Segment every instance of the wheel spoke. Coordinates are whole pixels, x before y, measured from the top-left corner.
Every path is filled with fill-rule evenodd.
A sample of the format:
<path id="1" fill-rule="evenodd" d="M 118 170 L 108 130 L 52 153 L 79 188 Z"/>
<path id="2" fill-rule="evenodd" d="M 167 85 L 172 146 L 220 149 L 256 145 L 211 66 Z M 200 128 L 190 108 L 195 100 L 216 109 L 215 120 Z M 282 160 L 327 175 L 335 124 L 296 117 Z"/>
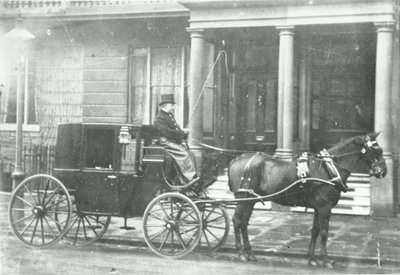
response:
<path id="1" fill-rule="evenodd" d="M 89 220 L 85 214 L 84 218 L 87 222 L 89 226 L 95 235 L 98 236 L 97 232 L 96 231 L 91 225 L 92 225 L 90 221 Z M 104 227 L 104 223 L 103 225 L 101 222 L 97 222 L 99 223 Z M 85 234 L 86 236 L 86 233 Z"/>
<path id="2" fill-rule="evenodd" d="M 44 202 L 44 206 L 48 206 L 47 205 L 57 193 L 57 192 L 60 188 L 58 185 L 56 188 L 49 198 L 45 204 Z"/>
<path id="3" fill-rule="evenodd" d="M 34 207 L 31 203 L 27 201 L 23 198 L 17 195 L 15 197 L 19 199 L 24 202 L 31 207 L 34 208 Z"/>
<path id="4" fill-rule="evenodd" d="M 195 234 L 192 236 L 186 233 L 190 232 L 188 231 L 182 231 L 182 233 L 186 235 L 188 237 L 194 240 L 196 237 L 195 238 L 196 233 L 195 231 Z"/>
<path id="5" fill-rule="evenodd" d="M 225 219 L 223 218 L 225 217 L 221 215 L 220 217 L 215 218 L 211 220 L 209 220 L 208 219 L 207 224 L 221 220 Z"/>
<path id="6" fill-rule="evenodd" d="M 36 220 L 36 223 L 34 227 L 30 243 L 32 244 L 33 243 L 33 239 L 36 233 L 37 226 L 39 221 L 38 217 Z"/>
<path id="7" fill-rule="evenodd" d="M 62 222 L 57 221 L 57 220 L 52 217 L 48 215 L 45 216 L 47 217 L 51 220 L 57 224 L 61 227 L 63 223 L 67 223 L 65 222 L 69 220 L 68 219 L 67 217 L 66 221 Z"/>
<path id="8" fill-rule="evenodd" d="M 148 214 L 159 220 L 163 222 L 166 222 L 166 220 L 160 217 L 152 212 L 151 212 Z"/>
<path id="9" fill-rule="evenodd" d="M 181 217 L 181 220 L 187 220 L 185 219 L 189 216 L 193 218 L 194 220 L 198 219 L 194 216 L 193 217 L 194 209 L 191 209 L 191 212 L 187 213 L 184 217 Z"/>
<path id="10" fill-rule="evenodd" d="M 41 233 L 42 239 L 42 244 L 46 243 L 45 242 L 44 236 L 44 232 L 43 219 L 44 218 L 40 217 L 41 230 L 42 234 Z"/>
<path id="11" fill-rule="evenodd" d="M 79 218 L 77 228 L 75 235 L 75 242 L 76 242 L 79 230 L 81 221 L 81 218 Z"/>
<path id="12" fill-rule="evenodd" d="M 164 230 L 162 230 L 162 231 L 158 233 L 150 239 L 151 241 L 155 239 L 167 231 L 169 229 L 164 228 Z"/>
<path id="13" fill-rule="evenodd" d="M 215 206 L 208 214 L 204 220 L 206 220 L 210 217 L 213 212 L 214 214 Z"/>
<path id="14" fill-rule="evenodd" d="M 13 222 L 12 224 L 14 225 L 20 222 L 28 219 L 32 217 L 33 216 L 35 215 L 33 214 L 30 215 L 26 217 L 24 217 L 18 220 Z"/>
<path id="15" fill-rule="evenodd" d="M 44 206 L 46 195 L 47 197 L 47 191 L 49 187 L 50 183 L 50 182 L 49 178 L 46 183 L 46 185 L 45 192 L 43 198 L 42 203 Z"/>
<path id="16" fill-rule="evenodd" d="M 185 249 L 186 251 L 187 248 L 182 238 L 179 233 L 180 232 L 176 232 L 177 238 L 181 244 L 184 250 Z"/>
<path id="17" fill-rule="evenodd" d="M 83 216 L 82 221 L 82 227 L 84 235 L 84 239 L 86 240 L 90 238 L 87 236 L 87 235 L 85 223 L 85 220 Z"/>
<path id="18" fill-rule="evenodd" d="M 206 231 L 202 231 L 205 233 L 203 235 L 207 243 L 207 246 L 211 246 L 210 242 L 209 241 L 207 236 Z"/>
<path id="19" fill-rule="evenodd" d="M 171 218 L 167 212 L 166 211 L 163 205 L 159 202 L 158 203 L 161 209 L 164 213 L 164 214 L 167 218 L 167 220 L 170 220 Z"/>
<path id="20" fill-rule="evenodd" d="M 23 229 L 19 235 L 22 237 L 22 236 L 29 227 L 31 226 L 35 219 L 33 218 L 28 225 L 26 225 L 24 229 Z M 29 216 L 31 217 L 34 215 Z"/>
<path id="21" fill-rule="evenodd" d="M 215 236 L 215 234 L 207 228 L 206 227 L 206 231 L 210 234 L 217 240 L 219 240 L 217 236 Z"/>
<path id="22" fill-rule="evenodd" d="M 159 250 L 162 250 L 162 248 L 167 240 L 167 239 L 169 236 L 171 231 L 169 229 L 168 232 L 162 242 L 159 248 Z"/>
<path id="23" fill-rule="evenodd" d="M 54 232 L 46 218 L 44 218 L 45 221 L 47 226 L 50 230 L 54 238 L 56 238 L 56 236 Z"/>
<path id="24" fill-rule="evenodd" d="M 41 184 L 39 181 L 37 184 L 37 194 L 38 202 L 39 204 L 41 200 L 40 197 L 40 190 Z"/>
<path id="25" fill-rule="evenodd" d="M 37 204 L 38 203 L 34 197 L 33 196 L 31 192 L 27 187 L 25 184 L 24 187 L 31 198 L 34 202 L 35 203 Z"/>

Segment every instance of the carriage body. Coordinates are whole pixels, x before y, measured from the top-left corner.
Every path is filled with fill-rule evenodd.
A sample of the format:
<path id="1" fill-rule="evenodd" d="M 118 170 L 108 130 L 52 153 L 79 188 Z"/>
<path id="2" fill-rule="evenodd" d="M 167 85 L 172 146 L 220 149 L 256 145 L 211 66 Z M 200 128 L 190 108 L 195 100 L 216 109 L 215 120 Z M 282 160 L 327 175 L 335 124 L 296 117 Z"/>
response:
<path id="1" fill-rule="evenodd" d="M 152 135 L 146 126 L 122 124 L 84 124 L 60 124 L 58 129 L 54 171 L 54 176 L 62 182 L 74 197 L 78 211 L 89 214 L 130 217 L 142 215 L 147 205 L 156 194 L 159 186 L 162 182 L 162 170 L 150 166 L 160 166 L 162 162 L 161 149 L 159 161 L 150 163 L 143 162 L 145 146 L 152 143 Z"/>
<path id="2" fill-rule="evenodd" d="M 150 248 L 158 255 L 169 258 L 178 258 L 191 252 L 201 241 L 204 235 L 206 251 L 211 251 L 221 246 L 226 240 L 229 230 L 229 219 L 223 206 L 216 204 L 203 204 L 200 211 L 195 202 L 196 198 L 190 198 L 180 193 L 186 187 L 171 186 L 164 177 L 164 167 L 168 158 L 165 149 L 156 143 L 157 132 L 153 126 L 146 125 L 91 123 L 66 123 L 58 126 L 55 160 L 52 175 L 39 174 L 28 177 L 14 190 L 10 203 L 9 216 L 11 227 L 14 233 L 25 245 L 42 248 L 51 246 L 62 238 L 77 245 L 89 244 L 99 239 L 107 230 L 112 217 L 123 217 L 125 221 L 121 229 L 134 229 L 127 225 L 127 218 L 143 217 L 143 225 L 144 237 Z M 205 164 L 202 168 L 205 180 L 209 182 L 215 180 L 217 175 L 217 159 L 211 154 L 203 154 Z M 163 234 L 166 227 L 171 234 L 179 234 L 182 242 L 176 243 L 178 239 L 174 238 L 166 242 L 161 234 L 156 230 L 161 227 L 153 225 L 160 222 Z M 185 226 L 194 227 L 190 230 L 192 237 L 187 233 Z M 212 243 L 207 235 L 218 236 Z M 212 233 L 212 227 L 206 229 L 207 223 L 216 228 Z M 153 218 L 166 214 L 162 220 Z"/>

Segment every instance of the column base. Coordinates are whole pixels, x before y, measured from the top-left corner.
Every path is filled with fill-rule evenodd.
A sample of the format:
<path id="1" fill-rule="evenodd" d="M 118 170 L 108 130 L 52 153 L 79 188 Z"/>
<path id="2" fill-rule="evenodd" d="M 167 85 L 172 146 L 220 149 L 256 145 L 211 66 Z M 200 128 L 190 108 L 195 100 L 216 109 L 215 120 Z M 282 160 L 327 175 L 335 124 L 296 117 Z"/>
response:
<path id="1" fill-rule="evenodd" d="M 294 150 L 290 149 L 277 148 L 274 155 L 277 158 L 287 161 L 293 161 L 294 155 L 293 151 Z"/>
<path id="2" fill-rule="evenodd" d="M 14 191 L 16 187 L 20 184 L 25 177 L 25 173 L 22 171 L 18 170 L 14 170 L 11 175 L 12 179 L 12 191 Z"/>
<path id="3" fill-rule="evenodd" d="M 387 167 L 387 173 L 385 178 L 380 178 L 370 177 L 370 215 L 376 217 L 392 217 L 396 214 L 395 203 L 395 193 L 394 170 L 393 159 L 391 154 L 386 154 L 385 152 L 384 157 Z"/>

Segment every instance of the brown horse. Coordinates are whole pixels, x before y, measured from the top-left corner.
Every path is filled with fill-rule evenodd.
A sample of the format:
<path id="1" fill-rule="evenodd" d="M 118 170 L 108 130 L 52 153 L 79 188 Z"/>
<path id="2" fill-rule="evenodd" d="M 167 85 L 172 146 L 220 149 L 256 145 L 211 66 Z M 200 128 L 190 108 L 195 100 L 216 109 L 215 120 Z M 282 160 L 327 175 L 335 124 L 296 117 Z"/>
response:
<path id="1" fill-rule="evenodd" d="M 269 155 L 261 153 L 246 153 L 232 160 L 229 167 L 229 186 L 231 191 L 235 193 L 235 198 L 250 198 L 258 195 L 285 206 L 301 206 L 314 209 L 314 217 L 311 235 L 311 239 L 308 250 L 309 264 L 313 266 L 320 266 L 314 254 L 316 242 L 319 234 L 321 241 L 321 248 L 320 252 L 323 266 L 332 268 L 334 262 L 329 260 L 326 247 L 328 235 L 329 222 L 332 208 L 337 204 L 340 197 L 341 191 L 347 192 L 346 181 L 351 172 L 370 172 L 370 176 L 381 177 L 386 176 L 386 165 L 382 155 L 383 151 L 376 141 L 377 133 L 354 137 L 341 142 L 328 150 L 329 155 L 328 159 L 332 160 L 332 169 L 328 169 L 326 158 L 316 154 L 310 155 L 308 160 L 309 174 L 310 179 L 305 182 L 298 180 L 296 162 L 289 162 L 277 159 Z M 256 260 L 251 248 L 247 231 L 248 223 L 256 200 L 239 200 L 233 218 L 236 246 L 241 261 Z M 242 248 L 241 235 L 244 239 Z M 338 175 L 334 175 L 335 170 Z"/>

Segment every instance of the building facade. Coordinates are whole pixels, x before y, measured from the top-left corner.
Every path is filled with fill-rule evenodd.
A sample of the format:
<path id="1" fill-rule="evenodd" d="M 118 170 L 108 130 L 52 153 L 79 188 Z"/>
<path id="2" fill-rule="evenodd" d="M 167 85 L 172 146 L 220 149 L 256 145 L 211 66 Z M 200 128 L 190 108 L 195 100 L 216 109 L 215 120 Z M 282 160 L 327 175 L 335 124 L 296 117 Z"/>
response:
<path id="1" fill-rule="evenodd" d="M 264 151 L 288 160 L 301 151 L 317 152 L 338 142 L 343 138 L 374 131 L 380 131 L 379 142 L 383 148 L 389 172 L 384 180 L 368 180 L 366 175 L 355 175 L 355 186 L 367 186 L 365 197 L 368 215 L 391 216 L 399 212 L 400 189 L 398 185 L 400 141 L 399 116 L 399 65 L 398 0 L 356 0 L 348 1 L 308 0 L 285 1 L 271 0 L 249 1 L 196 0 L 132 1 L 72 1 L 3 1 L 0 11 L 2 35 L 12 29 L 16 17 L 22 17 L 25 28 L 30 30 L 35 36 L 23 61 L 24 89 L 25 93 L 24 142 L 51 144 L 54 140 L 57 122 L 109 122 L 147 124 L 151 123 L 157 110 L 157 101 L 160 93 L 174 93 L 178 102 L 176 113 L 179 123 L 190 130 L 191 148 L 200 155 L 199 141 L 225 148 Z M 15 60 L 19 55 L 9 41 L 1 39 L 1 48 L 1 120 L 0 129 L 1 155 L 13 159 L 15 124 Z"/>

